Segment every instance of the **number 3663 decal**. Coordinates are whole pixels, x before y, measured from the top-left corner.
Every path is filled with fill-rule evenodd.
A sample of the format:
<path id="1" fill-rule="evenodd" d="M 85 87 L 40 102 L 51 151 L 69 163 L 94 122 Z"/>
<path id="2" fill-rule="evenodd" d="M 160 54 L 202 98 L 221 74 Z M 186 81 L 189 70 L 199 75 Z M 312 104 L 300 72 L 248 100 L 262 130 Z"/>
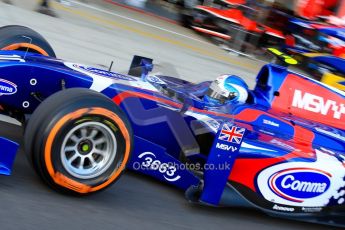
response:
<path id="1" fill-rule="evenodd" d="M 163 162 L 157 159 L 155 154 L 151 152 L 144 152 L 139 155 L 138 158 L 143 160 L 141 164 L 141 169 L 144 169 L 153 170 L 157 171 L 163 175 L 164 179 L 171 182 L 179 180 L 182 176 L 176 175 L 177 167 L 176 169 L 175 165 Z"/>

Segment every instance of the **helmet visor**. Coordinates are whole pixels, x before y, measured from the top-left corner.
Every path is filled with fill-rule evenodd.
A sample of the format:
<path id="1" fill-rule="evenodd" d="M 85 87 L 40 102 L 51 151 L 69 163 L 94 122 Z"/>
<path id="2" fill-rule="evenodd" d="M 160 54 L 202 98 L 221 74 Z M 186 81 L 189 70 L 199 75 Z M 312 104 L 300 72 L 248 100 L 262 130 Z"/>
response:
<path id="1" fill-rule="evenodd" d="M 222 104 L 223 104 L 228 101 L 230 101 L 238 96 L 236 92 L 231 92 L 223 88 L 223 89 L 218 86 L 220 85 L 212 83 L 206 94 L 210 97 L 217 100 Z"/>

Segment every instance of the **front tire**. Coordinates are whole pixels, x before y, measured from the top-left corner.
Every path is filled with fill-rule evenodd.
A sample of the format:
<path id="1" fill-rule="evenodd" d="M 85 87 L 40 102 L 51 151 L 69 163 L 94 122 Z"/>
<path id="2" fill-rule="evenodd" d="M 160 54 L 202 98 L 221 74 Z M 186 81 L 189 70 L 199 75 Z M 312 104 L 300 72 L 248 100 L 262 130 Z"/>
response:
<path id="1" fill-rule="evenodd" d="M 16 25 L 10 25 L 8 26 L 0 27 L 0 50 L 7 50 L 28 51 L 34 53 L 38 53 L 43 55 L 52 57 L 56 57 L 55 53 L 51 46 L 45 38 L 41 35 L 35 31 L 27 27 Z"/>
<path id="2" fill-rule="evenodd" d="M 32 115 L 28 123 L 24 136 L 25 151 L 33 165 L 36 171 L 40 176 L 49 186 L 58 191 L 75 195 L 84 195 L 93 193 L 104 189 L 117 180 L 120 176 L 129 160 L 133 140 L 130 125 L 125 115 L 115 103 L 105 96 L 99 93 L 86 89 L 76 88 L 72 88 L 55 93 L 44 101 L 39 106 Z"/>

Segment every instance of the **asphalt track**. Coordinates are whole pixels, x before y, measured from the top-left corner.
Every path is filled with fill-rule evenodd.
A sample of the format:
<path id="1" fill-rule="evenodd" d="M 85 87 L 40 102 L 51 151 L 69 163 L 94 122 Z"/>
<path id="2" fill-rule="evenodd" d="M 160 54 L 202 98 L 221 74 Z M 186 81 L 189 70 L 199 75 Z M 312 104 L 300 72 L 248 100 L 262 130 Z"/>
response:
<path id="1" fill-rule="evenodd" d="M 328 227 L 273 218 L 258 212 L 243 209 L 221 208 L 221 209 L 189 204 L 183 197 L 183 193 L 175 189 L 134 173 L 126 173 L 119 182 L 102 193 L 82 198 L 71 197 L 58 194 L 46 187 L 35 174 L 21 149 L 15 162 L 13 176 L 0 178 L 0 229 L 8 230 L 13 229 L 47 229 L 51 230 L 66 229 L 205 229 L 307 229 L 332 229 Z M 255 73 L 262 64 L 226 54 L 202 38 L 183 28 L 132 12 L 105 4 L 101 1 L 89 1 L 93 9 L 78 4 L 68 7 L 54 2 L 53 6 L 60 18 L 54 18 L 33 12 L 36 2 L 29 0 L 14 0 L 15 6 L 11 6 L 0 3 L 0 25 L 13 24 L 27 25 L 39 31 L 50 41 L 58 56 L 62 58 L 88 64 L 106 66 L 111 60 L 115 60 L 116 71 L 123 71 L 128 67 L 132 54 L 139 54 L 152 57 L 160 64 L 161 59 L 174 64 L 179 75 L 194 81 L 211 79 L 222 73 L 236 73 L 247 79 L 253 85 Z M 22 127 L 0 123 L 0 134 L 18 142 L 22 141 Z"/>

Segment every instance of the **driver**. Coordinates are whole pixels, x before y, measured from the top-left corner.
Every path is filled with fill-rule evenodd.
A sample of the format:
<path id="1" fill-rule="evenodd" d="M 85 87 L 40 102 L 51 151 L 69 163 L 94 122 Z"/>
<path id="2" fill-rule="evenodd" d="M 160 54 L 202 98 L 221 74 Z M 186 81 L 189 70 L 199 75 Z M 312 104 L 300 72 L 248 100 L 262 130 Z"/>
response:
<path id="1" fill-rule="evenodd" d="M 204 101 L 213 106 L 219 106 L 230 103 L 233 104 L 244 104 L 248 97 L 248 91 L 249 89 L 247 84 L 240 77 L 233 75 L 222 75 L 212 82 L 209 88 L 204 97 Z"/>

